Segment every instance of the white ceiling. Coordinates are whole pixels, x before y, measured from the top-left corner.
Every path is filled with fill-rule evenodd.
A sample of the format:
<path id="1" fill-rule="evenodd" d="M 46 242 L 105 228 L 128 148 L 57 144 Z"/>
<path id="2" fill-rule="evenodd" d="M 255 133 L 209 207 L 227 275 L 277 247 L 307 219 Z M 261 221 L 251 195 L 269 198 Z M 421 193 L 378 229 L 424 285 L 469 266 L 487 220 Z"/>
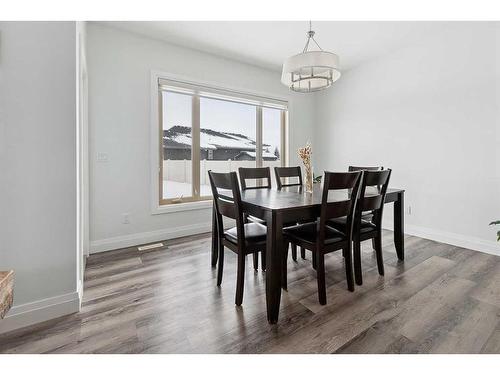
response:
<path id="1" fill-rule="evenodd" d="M 180 45 L 274 70 L 280 70 L 283 60 L 287 57 L 301 52 L 306 41 L 306 33 L 308 29 L 308 21 L 139 21 L 117 22 L 98 22 L 114 27 Z M 415 42 L 421 37 L 451 26 L 451 22 L 413 22 L 325 21 L 313 22 L 313 28 L 316 32 L 316 39 L 323 49 L 336 53 L 340 56 L 341 70 L 347 70 L 364 61 L 383 55 L 408 43 Z"/>

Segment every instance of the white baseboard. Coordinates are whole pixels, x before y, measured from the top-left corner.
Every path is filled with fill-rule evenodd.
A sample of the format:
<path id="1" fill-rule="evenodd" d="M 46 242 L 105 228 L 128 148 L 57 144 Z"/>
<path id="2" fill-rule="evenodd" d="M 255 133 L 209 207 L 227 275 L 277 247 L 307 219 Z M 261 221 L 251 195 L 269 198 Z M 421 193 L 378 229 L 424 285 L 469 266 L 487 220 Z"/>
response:
<path id="1" fill-rule="evenodd" d="M 405 226 L 405 234 L 411 235 L 436 241 L 485 253 L 500 256 L 500 243 L 493 241 L 489 241 L 482 239 L 434 229 L 407 224 Z M 383 225 L 384 229 L 394 230 L 392 223 L 384 223 Z"/>
<path id="2" fill-rule="evenodd" d="M 211 232 L 211 222 L 206 222 L 204 223 L 194 224 L 172 228 L 168 228 L 159 230 L 132 234 L 128 235 L 113 237 L 99 240 L 91 241 L 90 246 L 90 254 L 128 247 L 140 245 L 147 243 L 192 235 L 197 234 Z"/>
<path id="3" fill-rule="evenodd" d="M 74 292 L 41 300 L 36 301 L 20 305 L 14 305 L 5 318 L 0 321 L 0 334 L 56 318 L 73 313 L 78 312 L 80 307 L 80 300 L 78 290 Z"/>

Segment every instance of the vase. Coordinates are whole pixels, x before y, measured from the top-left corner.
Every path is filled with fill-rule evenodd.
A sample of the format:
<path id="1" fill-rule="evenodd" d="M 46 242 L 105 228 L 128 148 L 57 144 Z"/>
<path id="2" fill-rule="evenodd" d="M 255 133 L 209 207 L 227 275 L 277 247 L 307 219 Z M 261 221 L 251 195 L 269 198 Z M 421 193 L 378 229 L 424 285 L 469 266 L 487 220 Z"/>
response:
<path id="1" fill-rule="evenodd" d="M 309 163 L 308 165 L 305 165 L 305 191 L 308 193 L 312 193 L 313 191 L 313 174 L 312 167 Z"/>

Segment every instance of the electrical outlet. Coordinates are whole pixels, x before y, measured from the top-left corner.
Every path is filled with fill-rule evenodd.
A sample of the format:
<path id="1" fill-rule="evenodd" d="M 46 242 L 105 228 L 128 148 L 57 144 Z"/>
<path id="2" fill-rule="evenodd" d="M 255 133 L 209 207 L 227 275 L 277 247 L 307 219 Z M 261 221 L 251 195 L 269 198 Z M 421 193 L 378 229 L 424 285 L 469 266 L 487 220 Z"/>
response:
<path id="1" fill-rule="evenodd" d="M 122 223 L 125 224 L 130 224 L 130 214 L 128 213 L 123 213 L 122 216 Z"/>
<path id="2" fill-rule="evenodd" d="M 407 213 L 408 215 L 412 215 L 412 206 L 410 205 L 408 205 L 407 209 Z"/>

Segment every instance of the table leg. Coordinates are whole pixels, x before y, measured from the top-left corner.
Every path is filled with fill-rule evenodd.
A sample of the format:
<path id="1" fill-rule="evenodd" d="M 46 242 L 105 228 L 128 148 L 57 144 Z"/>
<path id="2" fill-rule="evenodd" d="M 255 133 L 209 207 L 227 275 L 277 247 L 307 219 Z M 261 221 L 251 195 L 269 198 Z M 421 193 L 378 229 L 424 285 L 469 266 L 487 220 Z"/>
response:
<path id="1" fill-rule="evenodd" d="M 266 294 L 267 316 L 269 323 L 274 324 L 278 321 L 281 294 L 281 280 L 283 249 L 283 237 L 282 233 L 283 225 L 282 219 L 280 214 L 272 211 L 267 215 L 267 234 L 266 257 Z"/>
<path id="2" fill-rule="evenodd" d="M 216 215 L 215 206 L 213 206 L 212 211 L 212 234 L 211 255 L 211 263 L 212 267 L 216 267 L 218 259 L 218 239 L 217 232 Z"/>
<path id="3" fill-rule="evenodd" d="M 398 199 L 394 202 L 394 241 L 397 254 L 399 260 L 404 260 L 404 192 L 400 192 L 398 195 Z"/>

